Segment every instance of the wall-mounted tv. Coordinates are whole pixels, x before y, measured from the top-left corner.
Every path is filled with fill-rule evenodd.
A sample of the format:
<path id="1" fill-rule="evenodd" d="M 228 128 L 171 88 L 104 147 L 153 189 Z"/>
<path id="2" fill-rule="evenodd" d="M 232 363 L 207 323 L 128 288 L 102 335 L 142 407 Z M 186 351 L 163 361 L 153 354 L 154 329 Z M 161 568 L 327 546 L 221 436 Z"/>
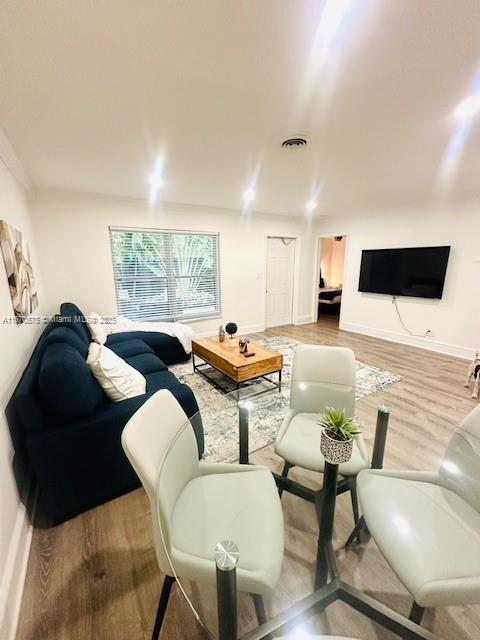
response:
<path id="1" fill-rule="evenodd" d="M 396 249 L 363 250 L 361 263 L 359 283 L 359 291 L 364 292 L 386 294 L 394 296 L 405 296 L 438 299 L 442 297 L 446 272 L 450 250 L 450 246 L 437 246 L 433 247 L 423 247 Z"/>

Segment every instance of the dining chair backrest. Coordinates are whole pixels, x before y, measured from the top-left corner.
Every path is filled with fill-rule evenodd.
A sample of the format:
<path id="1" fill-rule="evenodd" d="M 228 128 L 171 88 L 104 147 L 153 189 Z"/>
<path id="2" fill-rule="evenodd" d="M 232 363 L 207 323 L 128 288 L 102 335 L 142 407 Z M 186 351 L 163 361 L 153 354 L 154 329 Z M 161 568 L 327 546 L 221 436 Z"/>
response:
<path id="1" fill-rule="evenodd" d="M 353 416 L 355 411 L 356 364 L 353 351 L 348 348 L 302 344 L 296 348 L 293 360 L 290 400 L 290 408 L 296 412 L 309 413 L 323 413 L 327 407 L 332 407 L 340 410 L 345 409 L 347 416 Z"/>
<path id="2" fill-rule="evenodd" d="M 167 390 L 161 390 L 156 393 L 133 415 L 122 432 L 122 445 L 127 456 L 140 479 L 149 499 L 151 510 L 155 547 L 159 566 L 162 572 L 172 575 L 169 559 L 171 555 L 171 543 L 170 536 L 172 512 L 178 497 L 188 482 L 198 475 L 199 467 L 197 446 L 193 430 L 187 417 L 174 396 Z"/>
<path id="3" fill-rule="evenodd" d="M 442 484 L 459 495 L 465 500 L 476 510 L 480 513 L 480 404 L 470 412 L 461 424 L 459 430 L 452 436 L 441 464 L 439 472 Z"/>

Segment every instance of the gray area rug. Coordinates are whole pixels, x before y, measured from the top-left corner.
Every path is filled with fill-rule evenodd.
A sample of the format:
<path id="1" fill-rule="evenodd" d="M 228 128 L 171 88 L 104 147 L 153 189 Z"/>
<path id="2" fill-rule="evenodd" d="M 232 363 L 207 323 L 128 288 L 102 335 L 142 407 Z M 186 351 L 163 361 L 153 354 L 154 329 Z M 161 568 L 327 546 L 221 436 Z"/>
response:
<path id="1" fill-rule="evenodd" d="M 206 458 L 211 461 L 235 461 L 238 457 L 238 414 L 235 394 L 226 395 L 202 376 L 193 372 L 191 362 L 175 365 L 169 367 L 180 381 L 189 385 L 194 393 L 201 411 L 205 434 L 206 448 Z M 284 364 L 282 377 L 285 387 L 280 394 L 276 390 L 252 400 L 253 408 L 250 415 L 249 447 L 250 453 L 272 443 L 275 439 L 284 416 L 288 409 L 289 393 L 288 384 L 290 380 L 294 351 L 300 342 L 284 337 L 278 336 L 259 341 L 263 345 L 284 354 Z M 402 377 L 386 370 L 357 361 L 357 381 L 356 398 L 360 399 L 386 388 L 399 381 Z M 241 395 L 247 395 L 271 387 L 263 380 L 251 382 L 242 389 Z M 236 386 L 214 369 L 208 368 L 208 374 L 219 381 L 222 386 L 234 391 Z M 273 374 L 272 379 L 277 380 L 279 374 Z"/>

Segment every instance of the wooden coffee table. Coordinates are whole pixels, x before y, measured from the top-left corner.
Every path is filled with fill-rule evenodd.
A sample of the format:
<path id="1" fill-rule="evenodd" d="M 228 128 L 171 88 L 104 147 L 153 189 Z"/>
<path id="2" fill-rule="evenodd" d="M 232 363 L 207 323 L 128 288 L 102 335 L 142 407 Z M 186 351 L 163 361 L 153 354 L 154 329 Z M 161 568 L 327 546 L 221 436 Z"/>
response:
<path id="1" fill-rule="evenodd" d="M 207 373 L 208 367 L 212 367 L 235 383 L 238 392 L 243 383 L 259 378 L 263 378 L 281 391 L 283 355 L 252 341 L 248 342 L 248 352 L 256 354 L 247 358 L 239 352 L 238 340 L 227 338 L 222 342 L 216 337 L 200 338 L 192 341 L 192 354 L 193 370 L 206 378 L 226 393 L 229 390 L 222 386 Z M 265 377 L 273 373 L 278 373 L 278 382 Z M 268 389 L 251 395 L 259 395 L 272 389 Z M 197 363 L 195 357 L 201 358 L 203 362 Z"/>

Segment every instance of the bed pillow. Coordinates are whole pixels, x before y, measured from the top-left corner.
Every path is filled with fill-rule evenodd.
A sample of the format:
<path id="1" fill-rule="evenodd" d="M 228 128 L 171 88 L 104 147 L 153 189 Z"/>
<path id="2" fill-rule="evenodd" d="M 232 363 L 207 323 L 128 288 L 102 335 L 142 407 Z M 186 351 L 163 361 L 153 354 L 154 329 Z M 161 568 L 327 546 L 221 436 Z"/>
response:
<path id="1" fill-rule="evenodd" d="M 98 313 L 94 312 L 90 312 L 86 319 L 88 329 L 89 329 L 92 340 L 101 345 L 105 344 L 107 337 L 107 330 L 102 317 Z"/>
<path id="2" fill-rule="evenodd" d="M 93 341 L 90 345 L 87 361 L 95 378 L 105 393 L 111 400 L 115 402 L 141 395 L 146 392 L 146 379 L 142 374 L 127 363 L 108 348 Z"/>

